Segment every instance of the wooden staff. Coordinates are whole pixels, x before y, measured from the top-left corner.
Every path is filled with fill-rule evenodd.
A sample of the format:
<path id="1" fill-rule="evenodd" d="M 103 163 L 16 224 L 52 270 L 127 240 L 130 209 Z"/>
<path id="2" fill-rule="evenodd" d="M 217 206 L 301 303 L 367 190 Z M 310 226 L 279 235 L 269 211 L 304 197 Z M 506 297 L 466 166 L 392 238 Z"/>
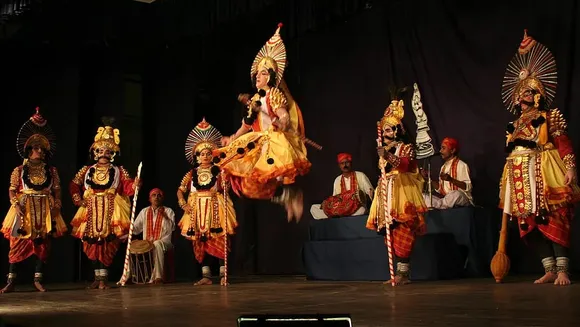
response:
<path id="1" fill-rule="evenodd" d="M 503 279 L 508 274 L 510 267 L 510 260 L 506 253 L 506 247 L 508 228 L 508 223 L 509 215 L 503 212 L 502 219 L 502 224 L 500 232 L 500 236 L 499 240 L 498 249 L 491 262 L 490 267 L 496 283 L 501 283 Z"/>
<path id="2" fill-rule="evenodd" d="M 134 227 L 135 213 L 138 195 L 140 188 L 138 184 L 135 189 L 131 213 L 130 226 L 127 243 L 127 248 L 125 257 L 123 273 L 121 279 L 116 285 L 125 286 L 126 282 L 128 279 L 129 272 L 130 270 L 129 266 L 130 256 L 130 249 L 133 231 Z M 140 177 L 142 166 L 142 162 L 138 165 L 137 179 L 140 179 Z"/>
<path id="3" fill-rule="evenodd" d="M 227 185 L 225 175 L 225 170 L 221 170 L 221 175 L 224 200 L 225 229 L 224 250 L 224 286 L 227 286 L 228 282 L 228 220 L 227 195 L 228 197 L 227 190 Z"/>
<path id="4" fill-rule="evenodd" d="M 381 167 L 381 192 L 383 195 L 383 206 L 385 218 L 386 238 L 388 257 L 389 270 L 391 283 L 392 287 L 396 285 L 395 280 L 394 265 L 392 245 L 390 231 L 390 222 L 387 221 L 388 214 L 388 210 L 387 206 L 388 202 L 387 187 L 387 181 L 385 169 L 384 167 Z M 382 147 L 382 130 L 379 121 L 377 124 L 377 131 L 378 135 L 377 142 L 378 147 Z"/>

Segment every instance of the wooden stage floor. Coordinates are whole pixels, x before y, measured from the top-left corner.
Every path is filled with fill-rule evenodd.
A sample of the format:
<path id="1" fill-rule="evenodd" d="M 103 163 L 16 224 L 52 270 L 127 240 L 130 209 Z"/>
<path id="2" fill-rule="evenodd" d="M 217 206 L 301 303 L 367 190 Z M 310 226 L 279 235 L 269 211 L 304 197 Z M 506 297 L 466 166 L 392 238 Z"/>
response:
<path id="1" fill-rule="evenodd" d="M 383 285 L 379 282 L 331 282 L 307 281 L 302 277 L 259 277 L 232 279 L 232 284 L 226 288 L 216 285 L 194 287 L 192 283 L 176 283 L 159 286 L 145 286 L 135 285 L 107 290 L 84 290 L 84 284 L 46 285 L 49 291 L 45 293 L 32 292 L 32 288 L 27 285 L 21 285 L 18 292 L 0 295 L 0 316 L 7 323 L 28 327 L 77 326 L 81 327 L 104 326 L 137 326 L 141 327 L 184 326 L 236 326 L 238 316 L 245 314 L 279 314 L 350 313 L 355 327 L 380 326 L 553 326 L 578 326 L 579 321 L 580 285 L 576 284 L 566 287 L 557 287 L 553 285 L 532 285 L 530 279 L 511 279 L 505 284 L 495 284 L 492 279 L 469 279 L 449 281 L 419 282 L 397 288 Z"/>

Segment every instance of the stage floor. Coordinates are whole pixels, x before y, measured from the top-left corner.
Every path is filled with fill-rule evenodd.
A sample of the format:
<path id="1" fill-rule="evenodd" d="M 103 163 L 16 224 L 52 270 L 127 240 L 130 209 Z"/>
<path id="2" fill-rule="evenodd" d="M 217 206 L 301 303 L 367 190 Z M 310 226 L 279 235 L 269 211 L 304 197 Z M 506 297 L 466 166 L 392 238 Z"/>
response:
<path id="1" fill-rule="evenodd" d="M 576 284 L 566 287 L 557 287 L 553 285 L 532 285 L 529 279 L 509 279 L 509 283 L 497 285 L 490 279 L 469 279 L 449 281 L 419 282 L 396 288 L 384 286 L 379 282 L 331 282 L 307 281 L 302 277 L 260 277 L 231 279 L 232 284 L 226 288 L 216 285 L 195 287 L 190 283 L 176 283 L 159 286 L 145 286 L 135 285 L 107 290 L 84 290 L 84 284 L 48 285 L 49 291 L 45 293 L 33 292 L 31 287 L 21 285 L 18 292 L 0 295 L 0 316 L 5 322 L 26 327 L 78 326 L 85 327 L 113 325 L 122 326 L 156 327 L 167 326 L 236 326 L 238 317 L 242 314 L 280 314 L 351 313 L 354 327 L 382 326 L 575 326 L 580 322 L 580 313 L 576 312 L 580 298 L 580 285 Z"/>

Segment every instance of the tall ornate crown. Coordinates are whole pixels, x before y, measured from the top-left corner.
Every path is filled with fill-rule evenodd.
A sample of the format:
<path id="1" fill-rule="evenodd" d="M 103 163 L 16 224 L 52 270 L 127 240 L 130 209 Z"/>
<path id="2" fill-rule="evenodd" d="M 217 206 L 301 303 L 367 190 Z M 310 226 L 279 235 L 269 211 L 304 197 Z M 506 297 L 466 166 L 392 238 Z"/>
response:
<path id="1" fill-rule="evenodd" d="M 552 53 L 543 45 L 535 40 L 527 34 L 527 30 L 524 30 L 524 36 L 516 54 L 509 63 L 504 76 L 502 86 L 502 101 L 509 112 L 516 113 L 515 107 L 520 103 L 523 93 L 528 90 L 533 90 L 539 93 L 545 98 L 548 107 L 555 97 L 557 85 L 557 71 L 556 62 Z"/>
<path id="2" fill-rule="evenodd" d="M 222 135 L 215 127 L 211 125 L 204 118 L 195 128 L 190 131 L 185 143 L 185 154 L 188 161 L 193 165 L 196 161 L 196 156 L 205 149 L 213 150 L 218 148 L 218 145 L 222 137 Z"/>
<path id="3" fill-rule="evenodd" d="M 26 150 L 27 147 L 32 146 L 39 145 L 51 156 L 53 155 L 56 149 L 56 137 L 48 123 L 39 112 L 39 107 L 36 107 L 36 113 L 27 120 L 21 127 L 18 133 L 17 140 L 17 150 L 20 156 L 25 159 L 27 155 Z"/>
<path id="4" fill-rule="evenodd" d="M 116 152 L 120 152 L 120 133 L 119 129 L 113 128 L 114 119 L 110 117 L 104 117 L 102 119 L 104 126 L 99 127 L 96 134 L 94 138 L 94 142 L 91 147 L 91 150 L 103 148 Z"/>
<path id="5" fill-rule="evenodd" d="M 286 65 L 286 49 L 280 35 L 280 28 L 284 25 L 280 22 L 274 34 L 259 51 L 252 64 L 250 74 L 252 78 L 262 69 L 272 69 L 276 74 L 276 86 L 281 82 Z"/>
<path id="6" fill-rule="evenodd" d="M 390 105 L 386 108 L 383 116 L 380 122 L 381 129 L 384 129 L 387 125 L 393 127 L 401 124 L 401 122 L 404 116 L 404 100 L 392 100 Z"/>

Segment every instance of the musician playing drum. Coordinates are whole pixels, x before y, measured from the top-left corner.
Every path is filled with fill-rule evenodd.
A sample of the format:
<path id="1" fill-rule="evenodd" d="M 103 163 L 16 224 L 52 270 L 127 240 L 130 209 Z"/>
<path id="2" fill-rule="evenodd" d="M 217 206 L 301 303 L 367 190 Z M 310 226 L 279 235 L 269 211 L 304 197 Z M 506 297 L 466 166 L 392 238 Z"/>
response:
<path id="1" fill-rule="evenodd" d="M 357 216 L 365 214 L 367 206 L 367 196 L 372 200 L 374 189 L 368 177 L 362 172 L 352 170 L 352 155 L 348 153 L 340 153 L 337 157 L 338 166 L 342 172 L 335 180 L 333 186 L 333 195 L 322 202 L 322 204 L 313 204 L 310 211 L 314 219 L 324 219 L 330 217 L 334 217 Z"/>
<path id="2" fill-rule="evenodd" d="M 173 247 L 171 240 L 173 232 L 175 228 L 175 216 L 174 212 L 171 208 L 163 206 L 164 192 L 158 188 L 153 188 L 149 194 L 149 201 L 151 205 L 141 210 L 134 222 L 134 227 L 133 234 L 137 235 L 143 233 L 143 240 L 152 242 L 154 247 L 153 256 L 154 268 L 149 282 L 157 284 L 163 283 L 164 269 L 164 263 L 165 253 Z"/>

